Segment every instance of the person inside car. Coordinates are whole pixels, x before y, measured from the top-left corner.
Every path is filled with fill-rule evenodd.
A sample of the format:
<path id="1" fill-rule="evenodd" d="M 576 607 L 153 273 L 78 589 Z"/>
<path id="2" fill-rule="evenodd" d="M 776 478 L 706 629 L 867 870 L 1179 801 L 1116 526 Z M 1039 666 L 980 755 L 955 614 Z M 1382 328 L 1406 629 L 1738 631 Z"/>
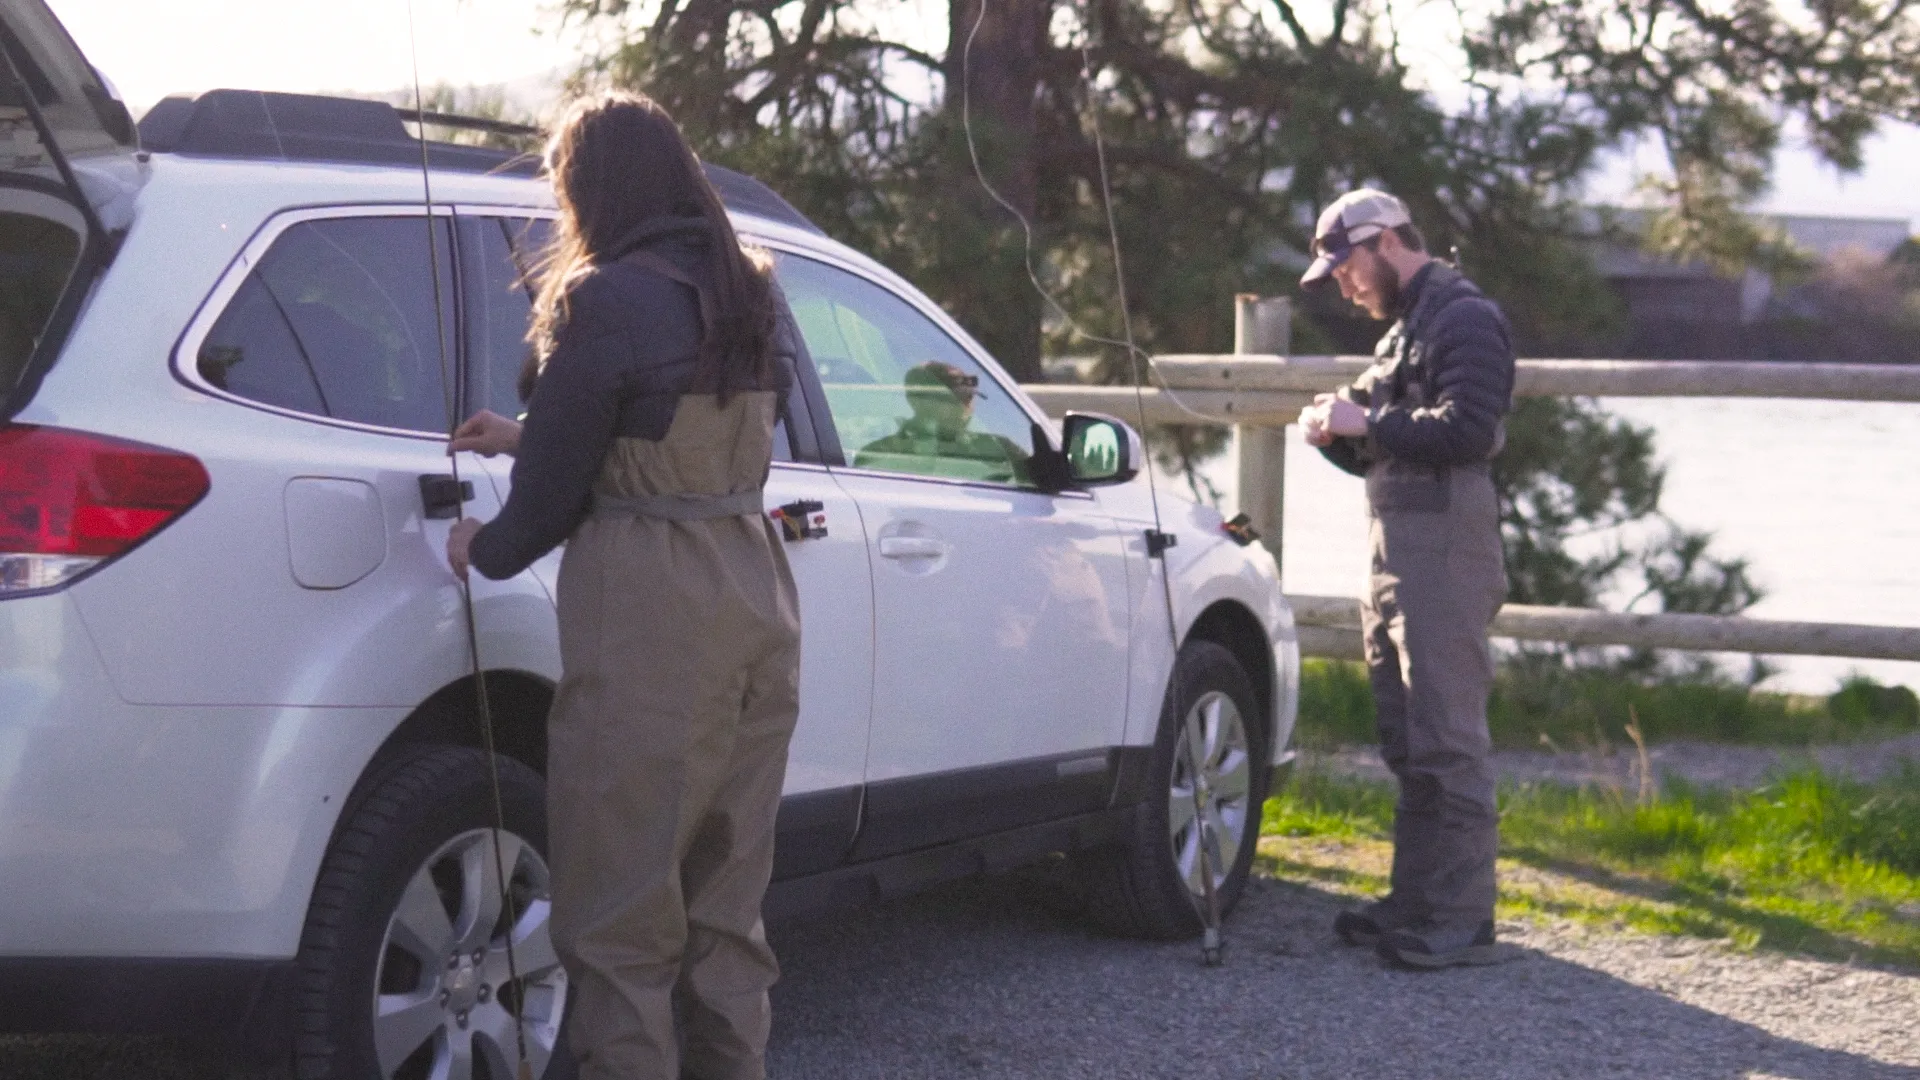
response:
<path id="1" fill-rule="evenodd" d="M 897 431 L 867 444 L 855 454 L 855 467 L 888 467 L 887 460 L 904 456 L 933 461 L 958 463 L 961 468 L 977 465 L 977 469 L 968 469 L 970 478 L 1005 481 L 1022 479 L 1027 454 L 1005 436 L 971 429 L 975 399 L 978 394 L 978 378 L 948 364 L 930 360 L 910 368 L 903 377 L 910 416 L 900 421 Z"/>
<path id="2" fill-rule="evenodd" d="M 515 453 L 511 494 L 492 522 L 459 521 L 447 542 L 450 564 L 502 580 L 566 542 L 556 594 L 563 671 L 550 718 L 548 767 L 553 939 L 575 993 L 568 1034 L 586 1080 L 760 1080 L 770 1023 L 768 991 L 778 972 L 760 917 L 771 872 L 775 821 L 797 708 L 800 631 L 796 589 L 780 539 L 761 506 L 776 425 L 798 347 L 766 254 L 743 248 L 693 152 L 668 114 L 644 96 L 606 93 L 574 104 L 550 141 L 546 160 L 562 216 L 535 301 L 524 425 L 485 412 L 458 428 L 449 449 Z"/>

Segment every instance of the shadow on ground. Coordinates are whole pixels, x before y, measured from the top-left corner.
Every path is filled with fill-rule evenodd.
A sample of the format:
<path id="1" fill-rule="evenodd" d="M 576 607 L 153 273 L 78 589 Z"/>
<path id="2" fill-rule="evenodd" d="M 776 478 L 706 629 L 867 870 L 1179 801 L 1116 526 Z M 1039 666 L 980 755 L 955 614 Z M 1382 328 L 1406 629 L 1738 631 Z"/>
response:
<path id="1" fill-rule="evenodd" d="M 1526 847 L 1503 849 L 1501 858 L 1588 884 L 1596 888 L 1653 902 L 1674 904 L 1673 918 L 1695 924 L 1702 936 L 1725 935 L 1731 927 L 1751 935 L 1758 948 L 1853 961 L 1864 956 L 1866 963 L 1882 963 L 1891 967 L 1912 955 L 1826 929 L 1813 919 L 1787 911 L 1767 910 L 1728 898 L 1728 886 L 1707 887 L 1690 880 L 1666 882 L 1642 878 Z M 1554 911 L 1554 904 L 1542 904 L 1544 910 Z"/>
<path id="2" fill-rule="evenodd" d="M 1056 866 L 957 884 L 906 900 L 773 927 L 785 974 L 777 990 L 770 1074 L 776 1080 L 913 1080 L 917 1078 L 1231 1080 L 1351 1080 L 1355 1078 L 1516 1080 L 1657 1076 L 1679 1080 L 1920 1080 L 1920 1070 L 1795 1041 L 1531 949 L 1503 966 L 1423 975 L 1386 970 L 1368 952 L 1339 946 L 1326 928 L 1341 899 L 1309 885 L 1257 879 L 1230 926 L 1227 965 L 1207 970 L 1192 943 L 1157 944 L 1111 940 L 1086 931 Z M 202 1080 L 215 1074 L 209 1059 L 171 1041 L 0 1037 L 0 1080 Z"/>

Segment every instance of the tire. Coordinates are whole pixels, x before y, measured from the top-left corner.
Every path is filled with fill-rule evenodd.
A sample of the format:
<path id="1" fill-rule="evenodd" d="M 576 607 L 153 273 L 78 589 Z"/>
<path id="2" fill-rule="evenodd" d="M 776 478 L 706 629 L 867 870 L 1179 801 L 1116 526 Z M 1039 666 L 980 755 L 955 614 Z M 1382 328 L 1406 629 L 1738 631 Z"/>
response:
<path id="1" fill-rule="evenodd" d="M 516 920 L 513 937 L 519 982 L 508 978 L 506 924 L 496 870 L 493 789 L 485 753 L 465 747 L 424 748 L 387 768 L 336 835 L 321 868 L 300 947 L 294 1066 L 298 1080 L 425 1080 L 452 1076 L 510 1080 L 517 1075 L 519 1052 L 510 1008 L 514 999 L 524 1001 L 526 1050 L 535 1077 L 564 1080 L 575 1076 L 576 1067 L 560 1036 L 568 986 L 550 940 L 544 780 L 517 760 L 497 758 L 505 827 L 500 850 Z"/>
<path id="2" fill-rule="evenodd" d="M 1213 779 L 1201 791 L 1210 804 L 1204 834 L 1210 838 L 1217 899 L 1222 919 L 1230 912 L 1245 886 L 1258 836 L 1260 811 L 1271 775 L 1266 728 L 1251 681 L 1230 652 L 1216 643 L 1200 641 L 1187 644 L 1177 656 L 1152 754 L 1147 797 L 1138 807 L 1127 837 L 1118 847 L 1091 853 L 1080 860 L 1091 918 L 1105 931 L 1123 936 L 1163 940 L 1189 939 L 1202 932 L 1204 904 L 1184 731 L 1191 717 L 1204 733 L 1205 773 Z"/>

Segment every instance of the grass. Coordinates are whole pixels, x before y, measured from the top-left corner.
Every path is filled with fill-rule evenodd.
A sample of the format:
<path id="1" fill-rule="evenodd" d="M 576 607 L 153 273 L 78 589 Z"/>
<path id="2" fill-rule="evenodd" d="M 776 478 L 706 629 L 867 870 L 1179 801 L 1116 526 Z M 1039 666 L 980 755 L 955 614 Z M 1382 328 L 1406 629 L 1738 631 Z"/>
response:
<path id="1" fill-rule="evenodd" d="M 1794 746 L 1885 738 L 1920 730 L 1920 701 L 1909 688 L 1882 686 L 1862 676 L 1847 680 L 1835 694 L 1825 697 L 1771 693 L 1722 682 L 1691 680 L 1644 683 L 1607 672 L 1552 669 L 1509 669 L 1498 675 L 1489 705 L 1489 725 L 1496 747 L 1581 749 L 1621 745 L 1629 715 L 1635 715 L 1650 744 L 1684 738 L 1712 742 Z M 1308 659 L 1302 669 L 1299 736 L 1308 747 L 1369 743 L 1375 740 L 1373 704 L 1363 665 L 1350 662 Z"/>
<path id="2" fill-rule="evenodd" d="M 1856 783 L 1809 770 L 1782 775 L 1762 789 L 1734 793 L 1667 784 L 1663 793 L 1642 801 L 1605 789 L 1531 785 L 1502 790 L 1501 917 L 1555 917 L 1609 927 L 1728 940 L 1738 946 L 1920 967 L 1920 769 L 1911 769 L 1878 785 Z M 1394 791 L 1386 784 L 1306 772 L 1266 804 L 1261 855 L 1268 870 L 1360 896 L 1385 891 Z"/>

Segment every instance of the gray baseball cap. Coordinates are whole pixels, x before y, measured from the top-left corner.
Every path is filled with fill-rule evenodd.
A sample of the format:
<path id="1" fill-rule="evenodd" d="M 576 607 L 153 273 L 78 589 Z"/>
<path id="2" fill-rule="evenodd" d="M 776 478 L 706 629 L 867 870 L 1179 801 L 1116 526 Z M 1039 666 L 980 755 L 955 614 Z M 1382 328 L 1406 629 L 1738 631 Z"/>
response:
<path id="1" fill-rule="evenodd" d="M 1341 196 L 1325 208 L 1318 219 L 1312 249 L 1315 259 L 1301 279 L 1301 285 L 1307 285 L 1324 279 L 1350 256 L 1353 247 L 1391 228 L 1412 223 L 1404 202 L 1389 194 L 1372 188 L 1361 188 Z"/>

